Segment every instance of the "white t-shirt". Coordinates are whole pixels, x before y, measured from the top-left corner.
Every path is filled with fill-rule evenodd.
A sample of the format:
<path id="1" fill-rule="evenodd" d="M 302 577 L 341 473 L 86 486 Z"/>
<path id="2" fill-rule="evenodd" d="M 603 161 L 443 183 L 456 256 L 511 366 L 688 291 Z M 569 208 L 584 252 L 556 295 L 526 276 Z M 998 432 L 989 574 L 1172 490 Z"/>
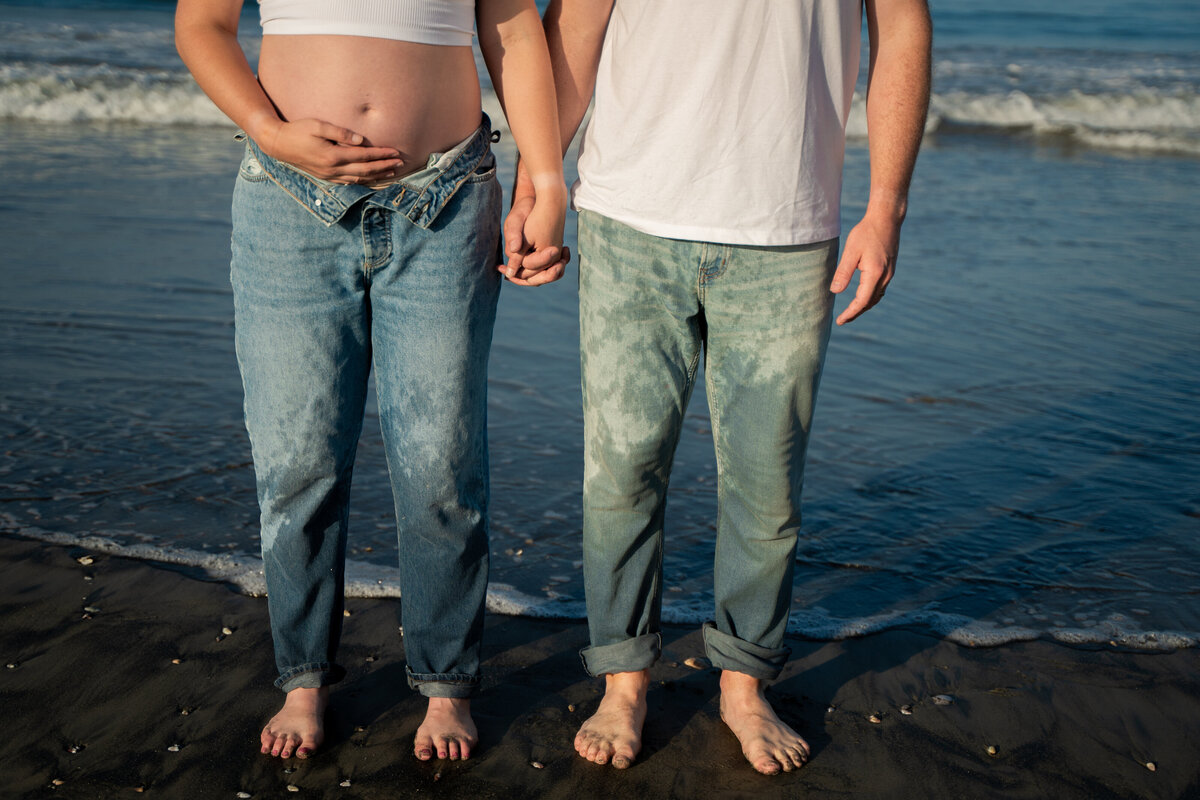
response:
<path id="1" fill-rule="evenodd" d="M 649 234 L 670 238 L 752 245 L 790 245 L 822 241 L 839 236 L 839 209 L 846 123 L 858 70 L 863 0 L 616 0 L 601 53 L 593 113 L 580 147 L 579 174 L 573 197 L 575 207 L 600 213 Z"/>

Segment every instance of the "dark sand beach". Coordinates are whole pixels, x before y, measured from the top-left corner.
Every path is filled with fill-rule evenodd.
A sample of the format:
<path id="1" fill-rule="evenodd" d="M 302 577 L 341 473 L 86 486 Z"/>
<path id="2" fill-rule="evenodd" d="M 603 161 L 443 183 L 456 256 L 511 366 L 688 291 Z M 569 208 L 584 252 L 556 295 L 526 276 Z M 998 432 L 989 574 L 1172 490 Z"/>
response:
<path id="1" fill-rule="evenodd" d="M 599 683 L 583 674 L 576 652 L 586 641 L 586 627 L 580 622 L 490 616 L 487 625 L 485 680 L 474 706 L 482 743 L 467 762 L 416 762 L 410 741 L 421 718 L 422 701 L 405 686 L 397 601 L 350 599 L 342 656 L 350 676 L 334 689 L 327 744 L 309 761 L 271 759 L 256 752 L 258 730 L 277 704 L 265 602 L 176 569 L 3 535 L 0 539 L 0 585 L 5 587 L 0 643 L 5 668 L 0 675 L 5 734 L 0 740 L 4 797 L 192 797 L 467 798 L 739 798 L 830 797 L 1179 798 L 1200 796 L 1200 761 L 1195 758 L 1200 716 L 1200 664 L 1195 650 L 1159 653 L 1073 648 L 1041 641 L 971 649 L 901 630 L 837 642 L 790 640 L 794 656 L 771 694 L 782 715 L 813 744 L 813 759 L 804 770 L 771 778 L 753 773 L 717 714 L 716 674 L 683 664 L 703 652 L 695 629 L 668 628 L 664 658 L 655 669 L 644 751 L 635 765 L 624 773 L 583 762 L 570 746 L 576 727 L 597 704 Z"/>

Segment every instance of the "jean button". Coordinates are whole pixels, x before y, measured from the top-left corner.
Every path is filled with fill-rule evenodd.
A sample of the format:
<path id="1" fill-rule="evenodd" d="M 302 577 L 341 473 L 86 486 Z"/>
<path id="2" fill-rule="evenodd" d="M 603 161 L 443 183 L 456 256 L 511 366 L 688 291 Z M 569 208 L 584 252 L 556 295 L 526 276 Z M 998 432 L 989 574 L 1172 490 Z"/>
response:
<path id="1" fill-rule="evenodd" d="M 314 201 L 314 205 L 318 207 L 322 205 L 322 203 L 321 199 L 317 199 Z"/>

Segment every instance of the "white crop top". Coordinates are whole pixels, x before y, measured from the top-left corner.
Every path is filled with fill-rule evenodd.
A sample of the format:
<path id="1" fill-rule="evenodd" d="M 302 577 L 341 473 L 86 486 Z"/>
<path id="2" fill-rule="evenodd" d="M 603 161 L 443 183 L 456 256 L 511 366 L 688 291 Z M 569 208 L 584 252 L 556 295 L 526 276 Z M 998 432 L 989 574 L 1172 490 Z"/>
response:
<path id="1" fill-rule="evenodd" d="M 476 0 L 259 0 L 261 25 L 264 34 L 277 35 L 318 34 L 348 35 L 390 39 L 435 45 L 470 46 L 472 42 Z"/>

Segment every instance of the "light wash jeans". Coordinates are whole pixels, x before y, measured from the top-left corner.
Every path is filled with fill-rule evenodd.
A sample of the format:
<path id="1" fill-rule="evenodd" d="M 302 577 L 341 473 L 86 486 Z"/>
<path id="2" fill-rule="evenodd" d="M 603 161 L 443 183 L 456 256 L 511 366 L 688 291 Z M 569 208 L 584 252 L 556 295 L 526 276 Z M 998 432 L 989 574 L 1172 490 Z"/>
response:
<path id="1" fill-rule="evenodd" d="M 249 140 L 234 191 L 231 279 L 234 291 L 237 354 L 245 391 L 245 412 L 258 484 L 262 548 L 280 689 L 333 684 L 346 674 L 335 659 L 343 616 L 344 568 L 351 475 L 363 418 L 368 376 L 374 366 L 381 424 L 398 525 L 402 617 L 409 683 L 427 696 L 468 697 L 479 682 L 479 652 L 488 569 L 487 514 L 486 368 L 500 283 L 497 270 L 501 199 L 486 116 L 479 130 L 416 177 L 376 190 L 321 181 L 267 156 Z"/>
<path id="2" fill-rule="evenodd" d="M 838 240 L 790 247 L 739 246 L 659 238 L 586 210 L 579 214 L 581 353 L 585 418 L 584 573 L 591 643 L 581 654 L 590 675 L 646 669 L 659 658 L 664 510 L 672 461 L 702 353 L 718 472 L 718 510 L 715 567 L 715 622 L 704 627 L 705 650 L 713 665 L 767 680 L 777 677 L 790 651 L 782 645 L 790 606 L 804 462 L 815 397 L 830 330 L 833 297 L 828 288 L 836 264 Z"/>

